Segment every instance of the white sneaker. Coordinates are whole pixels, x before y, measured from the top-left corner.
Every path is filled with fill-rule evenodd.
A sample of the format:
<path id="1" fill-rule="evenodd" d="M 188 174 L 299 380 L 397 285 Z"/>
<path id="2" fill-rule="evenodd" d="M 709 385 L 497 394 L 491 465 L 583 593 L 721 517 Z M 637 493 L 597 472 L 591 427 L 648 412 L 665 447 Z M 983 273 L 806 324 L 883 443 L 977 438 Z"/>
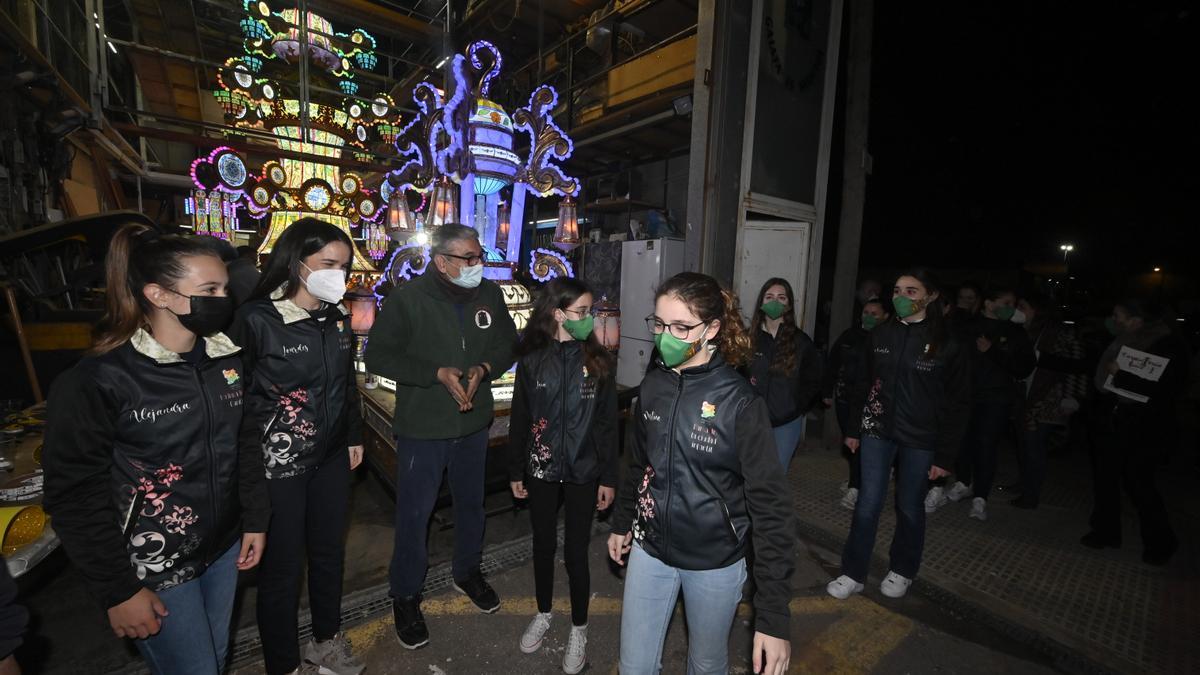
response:
<path id="1" fill-rule="evenodd" d="M 842 575 L 827 584 L 827 593 L 837 599 L 844 600 L 855 594 L 862 592 L 865 586 L 846 575 Z"/>
<path id="2" fill-rule="evenodd" d="M 987 503 L 985 499 L 976 497 L 972 500 L 972 504 L 969 517 L 982 521 L 987 521 Z"/>
<path id="3" fill-rule="evenodd" d="M 528 654 L 536 652 L 542 645 L 545 634 L 550 627 L 552 614 L 548 612 L 546 613 L 537 613 L 530 623 L 522 636 L 520 643 L 520 648 L 521 652 Z"/>
<path id="4" fill-rule="evenodd" d="M 902 598 L 907 592 L 912 583 L 911 579 L 902 576 L 890 570 L 881 584 L 880 589 L 881 593 L 886 596 L 892 598 Z"/>
<path id="5" fill-rule="evenodd" d="M 949 500 L 945 493 L 944 487 L 939 486 L 934 486 L 927 493 L 924 503 L 925 513 L 933 513 L 942 506 L 946 504 Z"/>
<path id="6" fill-rule="evenodd" d="M 569 675 L 575 675 L 584 669 L 586 662 L 587 624 L 583 626 L 572 626 L 562 663 L 562 670 Z"/>
<path id="7" fill-rule="evenodd" d="M 947 499 L 950 501 L 957 502 L 973 495 L 971 487 L 966 485 L 960 481 L 956 481 L 946 495 Z"/>
<path id="8" fill-rule="evenodd" d="M 857 488 L 848 488 L 840 501 L 841 506 L 849 510 L 853 511 L 855 508 L 859 491 Z"/>

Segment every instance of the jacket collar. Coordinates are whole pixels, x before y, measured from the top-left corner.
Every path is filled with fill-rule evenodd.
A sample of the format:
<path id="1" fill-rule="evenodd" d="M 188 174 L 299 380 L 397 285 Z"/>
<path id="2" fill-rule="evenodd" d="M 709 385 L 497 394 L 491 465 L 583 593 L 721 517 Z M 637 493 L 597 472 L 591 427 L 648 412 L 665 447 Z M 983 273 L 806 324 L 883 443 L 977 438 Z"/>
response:
<path id="1" fill-rule="evenodd" d="M 166 348 L 143 329 L 139 328 L 130 339 L 131 345 L 137 352 L 161 365 L 184 362 L 183 358 L 177 353 Z M 222 358 L 240 352 L 241 348 L 236 345 L 224 333 L 216 333 L 209 337 L 203 338 L 205 342 L 205 352 L 208 357 L 213 359 Z"/>
<path id="2" fill-rule="evenodd" d="M 312 318 L 310 313 L 297 305 L 289 298 L 284 298 L 288 284 L 284 283 L 269 295 L 274 306 L 281 316 L 285 325 Z M 340 301 L 336 306 L 341 312 L 343 316 L 347 316 L 351 313 Z"/>

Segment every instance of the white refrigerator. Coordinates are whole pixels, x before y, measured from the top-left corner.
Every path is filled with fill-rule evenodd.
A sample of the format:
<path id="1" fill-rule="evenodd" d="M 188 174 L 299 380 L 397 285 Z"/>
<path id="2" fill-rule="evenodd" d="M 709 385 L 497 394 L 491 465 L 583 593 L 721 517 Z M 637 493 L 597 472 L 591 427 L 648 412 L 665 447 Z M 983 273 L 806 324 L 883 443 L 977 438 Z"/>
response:
<path id="1" fill-rule="evenodd" d="M 653 337 L 644 319 L 654 312 L 654 293 L 664 281 L 684 269 L 684 242 L 681 238 L 625 241 L 622 247 L 620 300 L 621 318 L 621 331 L 616 380 L 618 384 L 631 387 L 640 385 L 654 349 Z"/>

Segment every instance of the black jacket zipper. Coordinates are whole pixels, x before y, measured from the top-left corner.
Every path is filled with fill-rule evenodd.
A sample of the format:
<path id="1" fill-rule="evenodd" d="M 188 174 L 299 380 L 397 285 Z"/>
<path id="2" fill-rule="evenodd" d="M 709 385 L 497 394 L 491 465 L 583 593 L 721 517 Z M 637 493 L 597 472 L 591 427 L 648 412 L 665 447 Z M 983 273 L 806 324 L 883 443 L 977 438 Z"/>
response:
<path id="1" fill-rule="evenodd" d="M 567 417 L 566 412 L 566 398 L 569 385 L 568 378 L 566 349 L 560 342 L 558 346 L 561 357 L 562 376 L 560 380 L 561 388 L 559 395 L 560 401 L 560 445 L 559 452 L 560 466 L 558 467 L 559 483 L 565 482 L 565 471 L 568 464 L 567 459 L 564 455 L 567 451 L 566 436 Z"/>
<path id="2" fill-rule="evenodd" d="M 677 373 L 678 381 L 677 391 L 667 425 L 668 435 L 667 449 L 668 455 L 667 490 L 667 503 L 664 512 L 664 526 L 663 530 L 664 546 L 664 562 L 668 565 L 672 564 L 670 560 L 670 525 L 671 511 L 670 507 L 672 497 L 674 447 L 675 443 L 674 422 L 679 402 L 682 397 L 684 379 L 683 373 Z"/>
<path id="3" fill-rule="evenodd" d="M 331 391 L 328 359 L 327 334 L 328 325 L 332 319 L 328 319 L 324 322 L 317 322 L 321 337 L 321 343 L 324 389 L 322 393 L 324 416 L 324 426 L 326 430 L 324 437 L 326 446 L 320 456 L 323 460 L 328 457 L 331 451 L 329 447 L 332 418 L 329 411 L 329 399 L 331 395 Z"/>
<path id="4" fill-rule="evenodd" d="M 213 432 L 212 411 L 207 388 L 204 382 L 201 367 L 198 363 L 193 369 L 204 406 L 205 414 L 205 439 L 209 473 L 209 500 L 212 522 L 211 527 L 214 534 L 218 532 L 215 528 L 219 526 L 217 503 L 218 495 L 216 471 L 216 460 L 215 453 L 212 443 Z M 206 563 L 212 552 L 206 552 L 204 558 Z"/>

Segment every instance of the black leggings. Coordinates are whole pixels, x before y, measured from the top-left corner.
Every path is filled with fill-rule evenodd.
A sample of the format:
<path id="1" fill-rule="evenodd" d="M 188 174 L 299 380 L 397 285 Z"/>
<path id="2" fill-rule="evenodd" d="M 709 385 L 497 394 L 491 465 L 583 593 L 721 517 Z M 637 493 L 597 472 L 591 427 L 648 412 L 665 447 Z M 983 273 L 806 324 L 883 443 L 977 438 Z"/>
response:
<path id="1" fill-rule="evenodd" d="M 266 481 L 273 511 L 258 579 L 257 616 L 267 674 L 288 673 L 300 666 L 298 630 L 298 613 L 304 561 L 308 561 L 308 587 L 314 639 L 329 640 L 339 631 L 344 562 L 344 552 L 350 492 L 349 455 L 344 449 L 318 467 L 298 476 Z"/>
<path id="2" fill-rule="evenodd" d="M 552 607 L 555 555 L 557 543 L 556 531 L 560 491 L 565 505 L 564 559 L 569 581 L 572 621 L 575 626 L 586 626 L 590 591 L 590 580 L 587 548 L 594 516 L 597 493 L 596 483 L 579 484 L 565 483 L 553 483 L 526 476 L 524 483 L 527 488 L 533 536 L 533 549 L 536 595 L 539 612 L 550 612 Z"/>

